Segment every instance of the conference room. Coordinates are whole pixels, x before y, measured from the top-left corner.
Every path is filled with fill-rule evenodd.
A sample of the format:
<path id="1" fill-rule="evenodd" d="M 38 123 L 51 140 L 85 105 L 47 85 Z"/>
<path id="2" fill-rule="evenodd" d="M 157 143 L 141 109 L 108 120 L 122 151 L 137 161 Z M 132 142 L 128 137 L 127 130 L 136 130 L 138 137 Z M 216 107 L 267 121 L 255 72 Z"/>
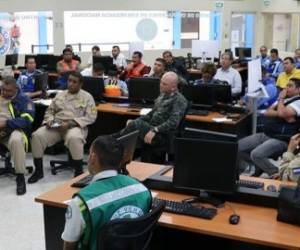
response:
<path id="1" fill-rule="evenodd" d="M 1 220 L 0 249 L 192 249 L 300 249 L 299 191 L 300 95 L 300 5 L 298 0 L 281 1 L 277 0 L 169 1 L 101 1 L 89 0 L 84 2 L 52 1 L 28 1 L 24 4 L 14 0 L 1 2 L 0 21 L 0 192 L 3 201 L 0 206 Z"/>

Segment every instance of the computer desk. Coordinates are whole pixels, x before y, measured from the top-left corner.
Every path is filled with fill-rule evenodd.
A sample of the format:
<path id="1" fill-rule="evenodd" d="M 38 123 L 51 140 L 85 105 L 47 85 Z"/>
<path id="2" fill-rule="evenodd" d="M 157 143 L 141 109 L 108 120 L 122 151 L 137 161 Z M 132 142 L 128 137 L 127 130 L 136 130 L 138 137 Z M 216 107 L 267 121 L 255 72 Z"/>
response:
<path id="1" fill-rule="evenodd" d="M 218 214 L 211 220 L 209 220 L 164 212 L 159 220 L 159 228 L 167 230 L 176 230 L 183 233 L 194 233 L 200 236 L 213 236 L 221 239 L 248 243 L 252 245 L 260 245 L 274 247 L 282 249 L 300 249 L 300 227 L 276 221 L 277 212 L 276 209 L 236 203 L 230 203 L 237 213 L 241 218 L 238 225 L 232 225 L 228 223 L 228 219 L 232 212 L 231 208 L 228 206 L 218 209 Z M 79 189 L 69 186 L 75 181 L 81 178 L 84 174 L 62 184 L 54 189 L 35 198 L 35 201 L 43 204 L 46 247 L 47 250 L 58 249 L 62 249 L 62 245 L 61 234 L 63 230 L 65 221 L 65 212 L 67 205 L 65 201 L 70 200 L 74 193 L 76 193 Z M 152 174 L 158 171 L 163 167 L 159 165 L 137 162 L 132 162 L 128 167 L 130 174 L 138 179 L 143 180 Z M 186 195 L 155 190 L 151 190 L 160 198 L 179 201 L 190 196 Z M 274 180 L 268 180 L 258 179 L 261 181 L 265 181 L 266 185 L 273 184 L 278 186 L 281 182 Z M 193 243 L 194 242 L 188 242 L 192 249 Z"/>
<path id="2" fill-rule="evenodd" d="M 203 129 L 221 132 L 236 134 L 241 137 L 251 134 L 251 113 L 245 114 L 241 114 L 241 118 L 235 121 L 216 122 L 212 119 L 217 118 L 225 117 L 218 112 L 210 112 L 207 116 L 191 115 L 186 115 L 186 127 L 190 127 Z M 96 107 L 99 113 L 99 122 L 96 122 L 95 129 L 99 130 L 102 126 L 103 130 L 108 133 L 112 133 L 117 131 L 125 127 L 127 119 L 134 119 L 140 116 L 140 109 L 134 109 L 126 107 L 120 107 L 116 106 L 116 103 L 106 103 L 104 104 L 100 104 Z"/>

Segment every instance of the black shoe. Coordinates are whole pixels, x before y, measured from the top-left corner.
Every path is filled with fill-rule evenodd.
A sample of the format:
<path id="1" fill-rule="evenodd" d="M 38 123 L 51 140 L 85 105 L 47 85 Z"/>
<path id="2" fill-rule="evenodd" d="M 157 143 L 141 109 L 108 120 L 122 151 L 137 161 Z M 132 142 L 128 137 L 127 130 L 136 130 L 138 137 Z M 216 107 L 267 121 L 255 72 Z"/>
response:
<path id="1" fill-rule="evenodd" d="M 252 177 L 258 177 L 263 173 L 262 169 L 255 167 L 255 171 L 254 172 L 251 176 Z"/>
<path id="2" fill-rule="evenodd" d="M 74 177 L 76 177 L 82 174 L 83 172 L 83 161 L 81 160 L 72 160 L 72 166 L 74 169 Z"/>
<path id="3" fill-rule="evenodd" d="M 24 174 L 17 174 L 16 182 L 17 186 L 17 187 L 16 191 L 17 195 L 22 195 L 26 193 L 26 185 L 25 181 Z"/>
<path id="4" fill-rule="evenodd" d="M 43 178 L 44 177 L 43 170 L 43 162 L 42 158 L 34 158 L 35 171 L 32 176 L 28 179 L 28 183 L 33 184 L 31 183 L 36 183 L 38 180 Z"/>

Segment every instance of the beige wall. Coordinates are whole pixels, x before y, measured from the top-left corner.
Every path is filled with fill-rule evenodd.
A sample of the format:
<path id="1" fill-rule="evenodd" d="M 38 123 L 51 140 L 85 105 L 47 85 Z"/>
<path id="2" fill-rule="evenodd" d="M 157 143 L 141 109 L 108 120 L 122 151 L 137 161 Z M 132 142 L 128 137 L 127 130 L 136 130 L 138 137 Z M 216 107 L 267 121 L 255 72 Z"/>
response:
<path id="1" fill-rule="evenodd" d="M 47 0 L 27 0 L 21 5 L 19 0 L 1 0 L 1 11 L 47 11 L 45 10 L 53 11 L 54 19 L 54 36 L 55 52 L 59 53 L 64 46 L 63 15 L 63 10 L 194 10 L 205 10 L 210 11 L 214 10 L 214 0 L 153 0 L 149 1 L 123 0 L 84 0 L 86 1 L 54 0 L 51 1 Z M 296 12 L 300 13 L 300 5 L 295 0 L 271 0 L 271 4 L 267 7 L 263 5 L 263 0 L 224 0 L 224 8 L 222 11 L 222 37 L 221 41 L 222 49 L 230 47 L 230 21 L 232 12 L 251 12 L 256 14 L 254 45 L 257 54 L 260 45 L 265 41 L 264 36 L 270 33 L 269 24 L 265 25 L 263 13 L 267 12 L 272 13 L 276 12 L 279 13 L 287 12 L 291 13 Z M 154 59 L 161 55 L 161 51 L 145 51 L 145 59 L 147 63 L 152 64 Z M 174 55 L 185 55 L 189 50 L 178 50 L 174 51 Z"/>

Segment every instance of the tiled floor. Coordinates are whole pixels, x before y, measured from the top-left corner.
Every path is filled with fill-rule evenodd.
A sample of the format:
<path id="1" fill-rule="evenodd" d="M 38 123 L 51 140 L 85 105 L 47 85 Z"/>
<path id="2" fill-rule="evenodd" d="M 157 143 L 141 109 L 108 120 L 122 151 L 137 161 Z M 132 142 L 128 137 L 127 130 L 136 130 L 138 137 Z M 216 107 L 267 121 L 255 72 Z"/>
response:
<path id="1" fill-rule="evenodd" d="M 44 164 L 45 178 L 34 184 L 27 184 L 27 193 L 22 196 L 18 196 L 15 194 L 16 190 L 15 177 L 0 176 L 0 217 L 1 215 L 0 224 L 0 250 L 45 250 L 44 239 L 43 211 L 41 204 L 34 202 L 35 197 L 57 186 L 67 180 L 73 177 L 73 173 L 69 170 L 64 171 L 59 173 L 55 176 L 51 175 L 49 164 L 49 159 L 59 158 L 60 159 L 65 159 L 66 155 L 46 156 L 44 158 Z M 27 166 L 32 165 L 31 155 L 28 155 Z M 27 180 L 30 175 L 26 175 L 26 182 Z M 3 166 L 3 162 L 1 162 L 1 167 Z"/>

